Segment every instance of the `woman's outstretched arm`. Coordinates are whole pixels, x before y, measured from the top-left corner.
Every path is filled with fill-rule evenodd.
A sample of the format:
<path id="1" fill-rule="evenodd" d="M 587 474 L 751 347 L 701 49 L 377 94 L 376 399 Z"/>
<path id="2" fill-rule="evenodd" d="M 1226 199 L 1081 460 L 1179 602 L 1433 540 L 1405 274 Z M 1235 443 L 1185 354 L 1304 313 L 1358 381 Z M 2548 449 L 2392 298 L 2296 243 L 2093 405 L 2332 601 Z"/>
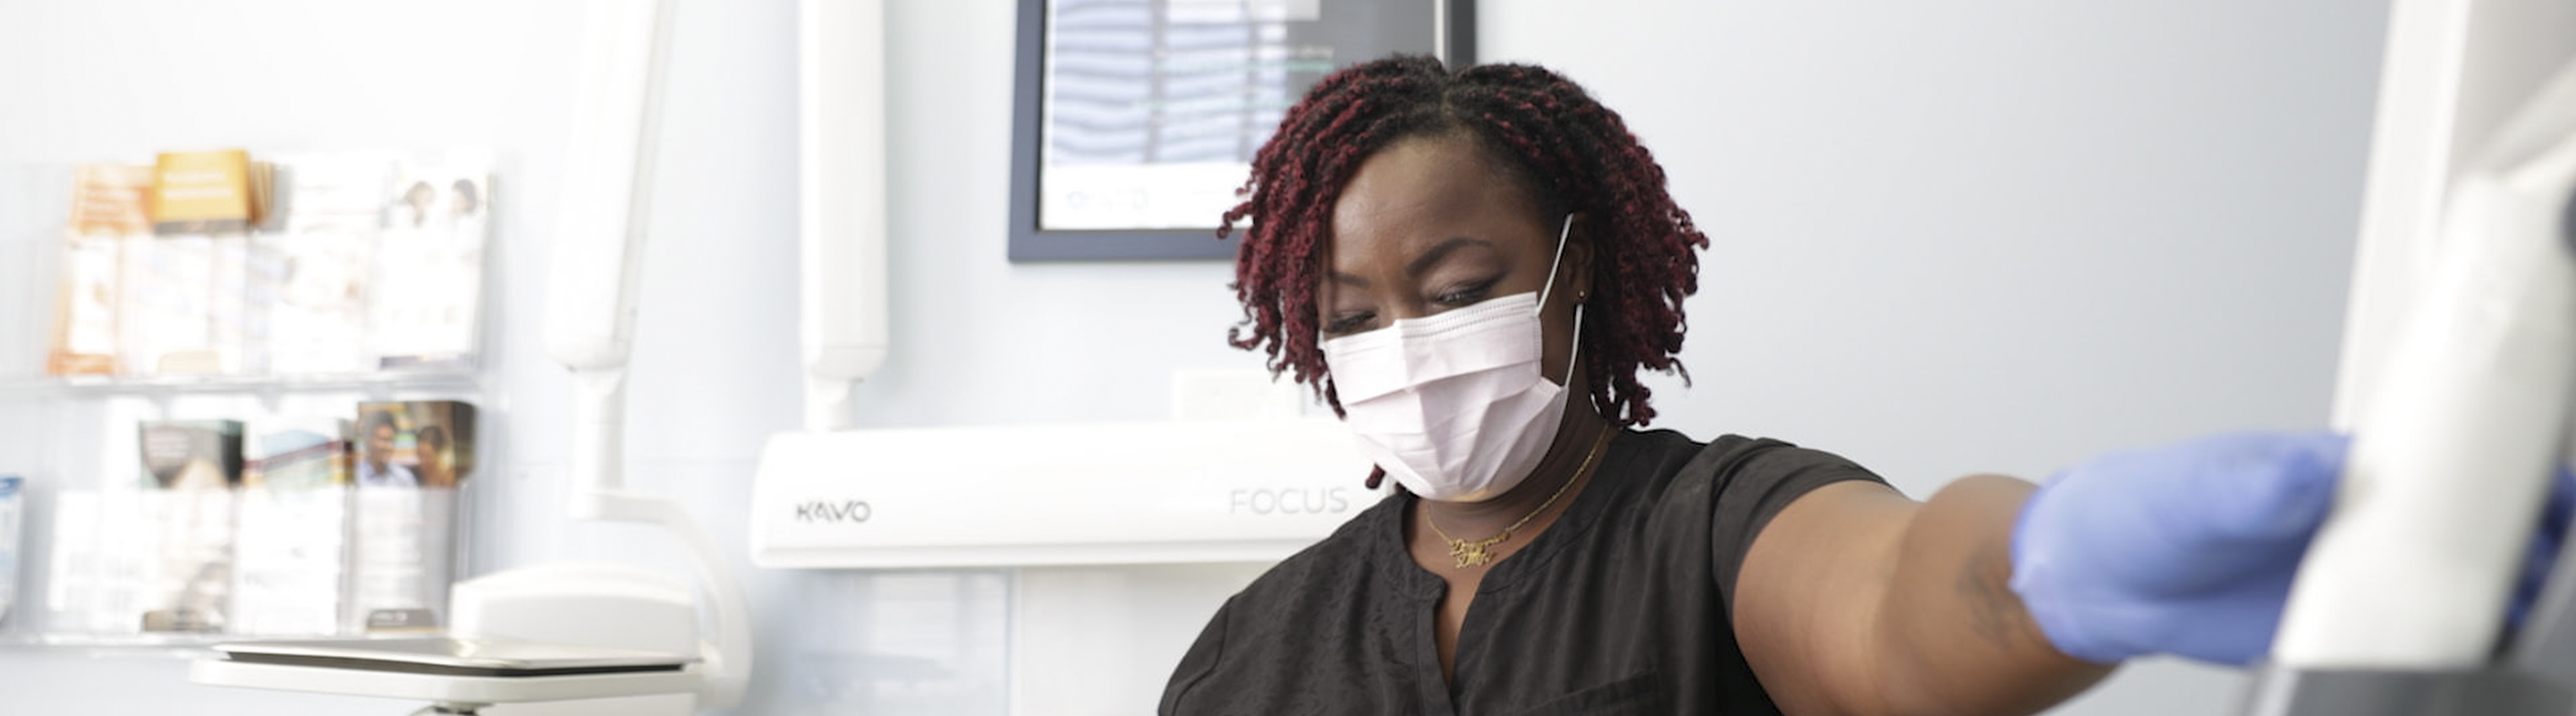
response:
<path id="1" fill-rule="evenodd" d="M 1913 716 L 2032 713 L 2079 693 L 2126 658 L 2162 652 L 2215 663 L 2245 665 L 2267 654 L 2300 559 L 2328 513 L 2349 441 L 2327 432 L 2219 435 L 2159 448 L 2109 454 L 2067 469 L 2043 487 L 2001 476 L 1974 476 L 1956 481 L 1920 504 L 1874 482 L 1836 483 L 1792 501 L 1755 539 L 1738 576 L 1733 613 L 1741 645 L 1774 700 L 1799 716 Z M 2538 547 L 2554 546 L 2566 520 L 2552 518 L 2535 537 Z"/>
<path id="2" fill-rule="evenodd" d="M 1916 502 L 1876 482 L 1843 482 L 1819 488 L 1790 504 L 1763 529 L 1743 563 L 1732 609 L 1741 645 L 1774 701 L 1792 716 L 1927 716 L 1937 714 L 2022 714 L 2036 712 L 2073 696 L 2108 674 L 2111 667 L 2069 657 L 2052 646 L 2010 588 L 2012 531 L 2020 509 L 2035 487 L 2028 482 L 1997 476 L 1973 476 L 1953 482 L 1925 502 Z"/>

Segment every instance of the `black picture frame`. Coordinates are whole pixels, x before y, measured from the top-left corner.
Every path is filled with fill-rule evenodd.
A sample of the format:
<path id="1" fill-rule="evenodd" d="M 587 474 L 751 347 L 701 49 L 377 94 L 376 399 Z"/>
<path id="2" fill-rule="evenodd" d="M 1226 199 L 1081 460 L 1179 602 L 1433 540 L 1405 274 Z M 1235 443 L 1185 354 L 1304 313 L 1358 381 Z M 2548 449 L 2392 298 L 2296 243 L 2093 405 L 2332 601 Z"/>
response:
<path id="1" fill-rule="evenodd" d="M 1137 228 L 1047 229 L 1040 225 L 1045 151 L 1049 12 L 1056 0 L 1018 0 L 1014 93 L 1014 115 L 1008 259 L 1014 262 L 1181 260 L 1231 260 L 1239 241 L 1216 239 L 1215 229 L 1220 211 L 1210 212 L 1206 228 L 1170 229 Z M 1417 3 L 1432 5 L 1432 37 L 1421 40 L 1453 68 L 1473 63 L 1475 55 L 1475 0 L 1308 0 L 1327 14 L 1336 8 L 1368 10 Z M 1332 64 L 1338 68 L 1411 48 L 1364 48 L 1358 53 L 1336 53 Z M 1133 5 L 1162 8 L 1165 0 L 1144 0 Z M 1289 98 L 1303 95 L 1304 87 L 1291 88 Z"/>

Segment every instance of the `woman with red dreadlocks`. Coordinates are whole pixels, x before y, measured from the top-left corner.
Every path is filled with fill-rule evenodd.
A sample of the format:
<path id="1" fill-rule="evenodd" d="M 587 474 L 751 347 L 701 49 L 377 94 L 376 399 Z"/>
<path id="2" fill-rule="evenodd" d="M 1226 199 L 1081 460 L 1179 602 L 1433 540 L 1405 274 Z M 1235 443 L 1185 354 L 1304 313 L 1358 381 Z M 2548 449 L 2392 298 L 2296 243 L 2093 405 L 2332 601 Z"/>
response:
<path id="1" fill-rule="evenodd" d="M 1248 317 L 1231 340 L 1319 391 L 1357 433 L 1362 450 L 1402 489 L 1229 599 L 1179 664 L 1161 701 L 1163 714 L 2000 714 L 2036 712 L 2089 686 L 2125 658 L 2158 652 L 2239 665 L 2265 654 L 2299 555 L 2324 516 L 2345 446 L 2335 435 L 2235 435 L 2099 459 L 2062 472 L 2044 488 L 2001 476 L 1968 476 L 1917 503 L 1844 458 L 1779 441 L 1726 435 L 1707 442 L 1644 427 L 1655 414 L 1639 370 L 1680 371 L 1684 299 L 1696 290 L 1697 251 L 1708 243 L 1667 193 L 1663 171 L 1618 117 L 1566 79 L 1538 67 L 1494 64 L 1452 72 L 1431 58 L 1396 57 L 1338 71 L 1309 92 L 1256 155 L 1244 202 L 1225 216 L 1228 227 L 1247 219 L 1234 287 Z"/>

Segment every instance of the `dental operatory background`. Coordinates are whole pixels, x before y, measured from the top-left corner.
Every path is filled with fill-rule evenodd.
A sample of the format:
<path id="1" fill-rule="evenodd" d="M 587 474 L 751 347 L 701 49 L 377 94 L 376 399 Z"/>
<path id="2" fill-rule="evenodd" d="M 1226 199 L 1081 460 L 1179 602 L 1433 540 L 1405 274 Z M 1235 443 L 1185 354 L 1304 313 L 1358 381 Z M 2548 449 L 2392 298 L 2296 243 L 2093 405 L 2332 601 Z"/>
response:
<path id="1" fill-rule="evenodd" d="M 1702 437 L 1736 431 L 1830 445 L 1919 497 L 1957 476 L 1992 471 L 2036 479 L 2087 455 L 2217 430 L 2322 427 L 2331 403 L 2388 7 L 2384 2 L 1752 2 L 1484 0 L 1477 21 L 1479 59 L 1540 61 L 1583 83 L 1621 113 L 1670 173 L 1674 195 L 1710 236 L 1685 359 L 1695 382 L 1654 382 L 1661 425 Z M 629 485 L 682 501 L 717 538 L 749 592 L 760 664 L 739 714 L 1110 714 L 1145 710 L 1216 603 L 1259 571 L 1258 565 L 859 571 L 759 569 L 746 556 L 751 479 L 764 439 L 800 424 L 796 318 L 796 5 L 786 0 L 685 1 L 676 14 L 628 398 Z M 682 547 L 649 528 L 563 520 L 571 383 L 542 350 L 549 240 L 573 115 L 584 8 L 574 1 L 0 0 L 0 166 L 71 165 L 194 147 L 300 150 L 479 147 L 496 153 L 488 356 L 479 378 L 491 455 L 472 505 L 468 573 L 563 560 L 611 560 L 687 573 Z M 859 428 L 1079 423 L 1169 418 L 1177 373 L 1258 370 L 1259 357 L 1226 347 L 1224 330 L 1239 318 L 1224 262 L 1014 263 L 1006 259 L 1015 8 L 1003 0 L 890 0 L 885 9 L 890 357 L 852 396 Z M 167 650 L 79 647 L 20 637 L 0 644 L 0 714 L 405 713 L 386 700 L 193 685 Z M 2242 696 L 2240 673 L 2161 660 L 2131 666 L 2061 714 L 2228 713 Z M 33 452 L 60 430 L 47 403 L 0 393 L 0 456 Z M 50 310 L 0 290 L 0 346 L 41 345 Z M 0 221 L 22 226 L 60 208 L 0 199 Z"/>

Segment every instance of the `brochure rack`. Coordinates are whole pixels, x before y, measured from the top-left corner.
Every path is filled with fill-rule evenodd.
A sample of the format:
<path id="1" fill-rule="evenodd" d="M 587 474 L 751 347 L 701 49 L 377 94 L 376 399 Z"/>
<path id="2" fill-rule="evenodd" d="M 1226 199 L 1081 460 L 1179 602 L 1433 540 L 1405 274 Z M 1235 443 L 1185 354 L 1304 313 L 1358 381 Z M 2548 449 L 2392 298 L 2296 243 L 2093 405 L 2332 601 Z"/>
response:
<path id="1" fill-rule="evenodd" d="M 444 604 L 352 611 L 368 543 L 381 553 L 406 538 L 444 544 L 413 573 L 391 576 L 375 568 L 378 592 L 387 581 L 443 599 L 448 584 L 463 573 L 467 522 L 478 493 L 467 480 L 461 489 L 364 490 L 346 484 L 299 491 L 235 488 L 188 492 L 153 489 L 138 457 L 138 425 L 146 421 L 224 419 L 255 426 L 274 418 L 319 416 L 356 422 L 361 402 L 453 400 L 493 407 L 484 395 L 490 291 L 481 279 L 499 242 L 488 227 L 491 160 L 477 152 L 336 152 L 256 156 L 278 162 L 279 217 L 223 239 L 252 245 L 294 236 L 296 172 L 339 161 L 343 166 L 388 160 L 388 187 L 434 184 L 451 189 L 425 207 L 472 206 L 471 227 L 452 234 L 474 240 L 392 250 L 376 257 L 411 275 L 394 276 L 381 267 L 365 281 L 431 288 L 471 350 L 433 360 L 396 359 L 397 350 L 372 350 L 348 366 L 230 365 L 218 373 L 50 374 L 47 357 L 59 343 L 70 204 L 78 168 L 67 164 L 0 166 L 0 476 L 23 477 L 21 533 L 0 535 L 0 548 L 15 540 L 16 570 L 0 569 L 0 584 L 14 583 L 14 598 L 0 603 L 0 649 L 84 649 L 200 655 L 205 644 L 265 637 L 355 636 L 408 626 L 436 626 Z M 424 459 L 423 438 L 407 422 L 398 433 L 400 461 Z M 268 298 L 250 287 L 218 285 L 215 294 L 257 306 Z M 475 194 L 458 200 L 460 182 L 411 180 L 432 170 L 471 178 Z M 467 436 L 482 465 L 500 464 L 501 444 Z M 216 565 L 192 571 L 170 558 L 190 545 Z M 409 535 L 384 526 L 392 521 L 430 530 Z M 366 448 L 354 434 L 344 464 Z M 226 599 L 218 609 L 201 607 L 210 594 Z"/>

